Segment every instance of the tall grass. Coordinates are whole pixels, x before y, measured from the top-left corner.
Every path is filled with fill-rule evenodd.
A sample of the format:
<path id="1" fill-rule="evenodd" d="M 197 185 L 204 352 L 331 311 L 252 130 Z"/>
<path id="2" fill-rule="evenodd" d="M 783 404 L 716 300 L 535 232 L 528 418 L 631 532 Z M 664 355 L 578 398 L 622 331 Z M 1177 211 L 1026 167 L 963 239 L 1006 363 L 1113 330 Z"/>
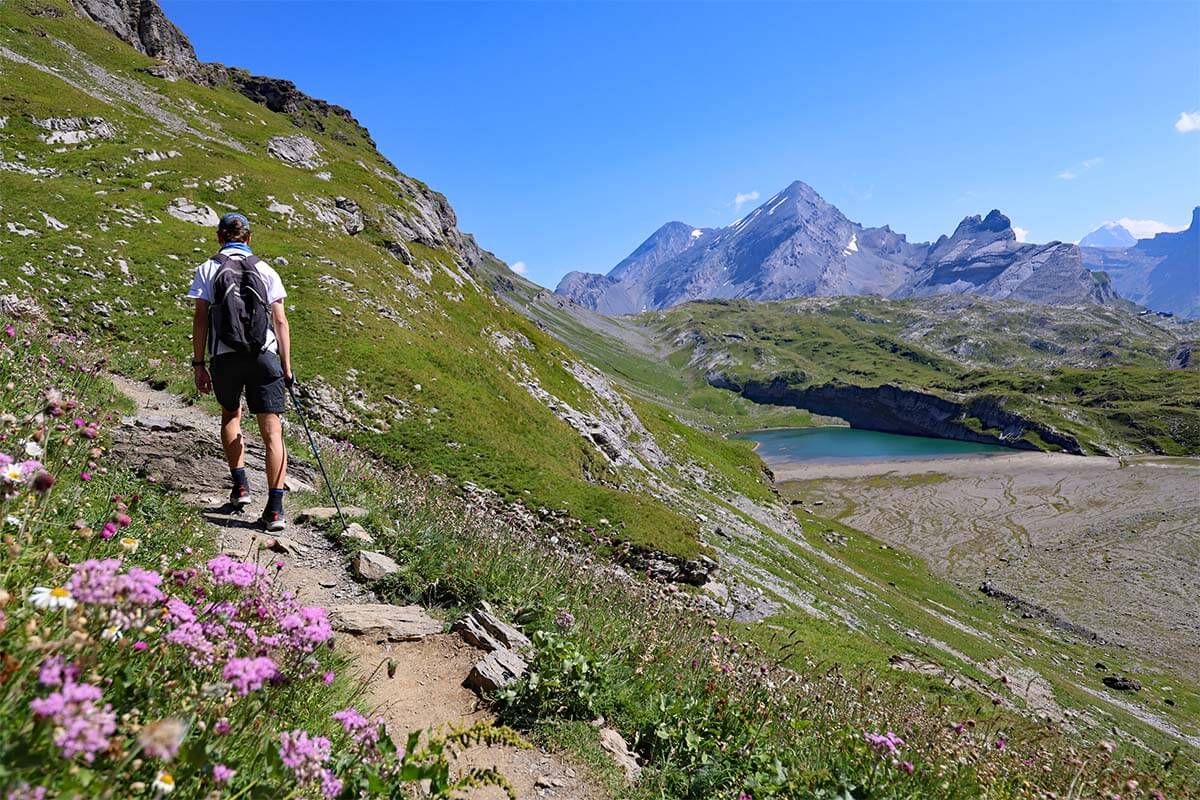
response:
<path id="1" fill-rule="evenodd" d="M 506 609 L 538 645 L 528 678 L 494 697 L 503 719 L 555 741 L 568 741 L 580 722 L 601 718 L 624 733 L 645 765 L 640 780 L 622 793 L 634 798 L 974 798 L 1189 797 L 1200 783 L 1200 773 L 1180 757 L 1165 765 L 1130 741 L 1086 742 L 1071 730 L 1029 720 L 977 694 L 971 702 L 945 702 L 909 683 L 831 666 L 797 642 L 779 639 L 761 647 L 745 641 L 738 626 L 703 615 L 684 593 L 631 576 L 577 543 L 586 531 L 563 531 L 573 523 L 559 515 L 531 513 L 485 493 L 459 495 L 442 482 L 384 468 L 368 457 L 344 446 L 331 458 L 346 500 L 370 508 L 377 548 L 395 557 L 402 568 L 375 588 L 400 600 L 439 604 L 450 616 L 485 599 Z"/>
<path id="2" fill-rule="evenodd" d="M 81 366 L 75 360 L 82 344 L 66 338 L 45 339 L 7 323 L 0 337 L 0 508 L 4 553 L 0 568 L 0 796 L 7 800 L 176 796 L 181 798 L 450 797 L 471 786 L 492 785 L 509 790 L 503 776 L 491 771 L 452 772 L 449 760 L 455 750 L 481 742 L 517 742 L 513 732 L 485 725 L 425 735 L 394 732 L 353 703 L 357 687 L 341 673 L 346 662 L 336 650 L 325 608 L 300 606 L 279 585 L 283 564 L 242 562 L 209 552 L 209 533 L 197 517 L 168 494 L 126 472 L 108 453 L 105 436 L 121 404 L 95 365 Z"/>

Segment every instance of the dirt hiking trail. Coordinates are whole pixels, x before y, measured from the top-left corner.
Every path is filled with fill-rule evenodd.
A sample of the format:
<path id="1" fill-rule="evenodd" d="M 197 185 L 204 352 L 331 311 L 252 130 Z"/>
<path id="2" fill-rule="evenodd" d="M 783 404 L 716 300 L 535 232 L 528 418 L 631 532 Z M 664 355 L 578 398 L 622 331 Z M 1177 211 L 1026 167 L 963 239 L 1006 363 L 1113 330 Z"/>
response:
<path id="1" fill-rule="evenodd" d="M 254 500 L 242 513 L 232 512 L 227 505 L 230 478 L 220 448 L 218 418 L 178 397 L 117 376 L 111 376 L 118 388 L 138 405 L 136 413 L 124 419 L 115 434 L 114 451 L 132 469 L 177 492 L 189 504 L 198 508 L 215 530 L 217 550 L 238 557 L 284 563 L 279 580 L 304 603 L 346 609 L 348 614 L 381 600 L 349 574 L 343 553 L 319 529 L 293 521 L 299 509 L 288 507 L 289 525 L 280 537 L 291 546 L 283 550 L 265 548 L 273 536 L 256 529 L 255 522 L 266 495 L 263 452 L 253 420 L 244 414 L 246 465 Z M 453 633 L 429 633 L 443 627 L 417 606 L 409 606 L 403 615 L 411 621 L 400 638 L 336 632 L 337 646 L 352 658 L 351 671 L 368 683 L 362 699 L 397 732 L 440 727 L 493 718 L 474 693 L 461 685 L 473 666 L 484 654 Z M 507 777 L 520 798 L 552 798 L 600 800 L 609 796 L 587 779 L 584 769 L 540 748 L 480 747 L 463 752 L 455 763 L 459 768 L 494 767 Z M 289 453 L 289 489 L 313 489 L 321 477 L 300 453 Z M 504 792 L 490 787 L 465 795 L 473 800 L 504 798 Z M 388 678 L 385 663 L 395 662 L 394 677 Z"/>

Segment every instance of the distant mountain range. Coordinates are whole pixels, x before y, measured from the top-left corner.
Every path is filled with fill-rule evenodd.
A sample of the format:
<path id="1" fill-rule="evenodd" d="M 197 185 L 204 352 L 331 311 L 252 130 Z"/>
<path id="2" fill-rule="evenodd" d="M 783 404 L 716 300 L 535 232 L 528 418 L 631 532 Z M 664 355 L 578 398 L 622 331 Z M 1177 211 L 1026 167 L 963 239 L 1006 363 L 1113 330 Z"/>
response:
<path id="1" fill-rule="evenodd" d="M 1085 263 L 1081 246 L 1057 242 L 1042 245 L 1019 243 L 1009 219 L 997 210 L 964 219 L 951 236 L 943 236 L 933 243 L 913 243 L 889 227 L 868 228 L 849 219 L 804 182 L 796 181 L 741 219 L 723 228 L 698 228 L 678 221 L 664 224 L 607 275 L 573 272 L 563 277 L 555 292 L 602 314 L 616 315 L 666 308 L 688 300 L 731 298 L 771 300 L 803 296 L 870 295 L 900 298 L 952 293 L 1043 303 L 1107 303 L 1114 300 L 1115 273 L 1143 273 L 1150 262 L 1140 257 L 1117 262 L 1117 250 L 1108 250 L 1104 267 Z M 1127 242 L 1119 229 L 1096 231 L 1093 242 Z M 1187 275 L 1187 264 L 1170 274 Z"/>
<path id="2" fill-rule="evenodd" d="M 1160 233 L 1149 239 L 1138 240 L 1130 247 L 1082 247 L 1082 256 L 1085 264 L 1090 269 L 1107 273 L 1114 288 L 1120 296 L 1154 310 L 1192 318 L 1200 318 L 1200 206 L 1193 210 L 1190 226 L 1183 231 Z"/>

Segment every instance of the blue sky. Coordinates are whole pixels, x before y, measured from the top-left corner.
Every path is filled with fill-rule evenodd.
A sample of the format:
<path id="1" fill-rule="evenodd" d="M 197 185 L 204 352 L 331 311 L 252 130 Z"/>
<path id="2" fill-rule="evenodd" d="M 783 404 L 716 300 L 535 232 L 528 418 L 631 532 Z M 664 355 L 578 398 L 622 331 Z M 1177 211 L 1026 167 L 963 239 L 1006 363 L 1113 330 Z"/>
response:
<path id="1" fill-rule="evenodd" d="M 550 287 L 569 269 L 606 272 L 664 221 L 678 219 L 701 227 L 727 224 L 795 179 L 803 179 L 856 222 L 890 226 L 917 241 L 950 232 L 962 217 L 1000 207 L 1033 241 L 1076 240 L 1102 222 L 1125 217 L 1183 226 L 1200 200 L 1200 3 L 786 4 L 207 2 L 164 0 L 164 8 L 191 39 L 201 57 L 296 81 L 304 91 L 350 108 L 397 167 L 448 195 L 464 229 L 508 263 L 522 262 L 529 277 Z"/>

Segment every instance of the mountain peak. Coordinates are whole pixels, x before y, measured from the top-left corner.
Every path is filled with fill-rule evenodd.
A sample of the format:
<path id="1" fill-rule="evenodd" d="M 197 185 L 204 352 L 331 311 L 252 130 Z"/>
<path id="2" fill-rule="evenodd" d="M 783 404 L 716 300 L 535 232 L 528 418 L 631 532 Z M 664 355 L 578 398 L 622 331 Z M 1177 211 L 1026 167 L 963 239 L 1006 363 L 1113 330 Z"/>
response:
<path id="1" fill-rule="evenodd" d="M 1132 247 L 1137 243 L 1137 239 L 1128 229 L 1118 222 L 1107 222 L 1088 234 L 1080 240 L 1079 245 L 1083 247 L 1116 247 L 1121 248 Z"/>

